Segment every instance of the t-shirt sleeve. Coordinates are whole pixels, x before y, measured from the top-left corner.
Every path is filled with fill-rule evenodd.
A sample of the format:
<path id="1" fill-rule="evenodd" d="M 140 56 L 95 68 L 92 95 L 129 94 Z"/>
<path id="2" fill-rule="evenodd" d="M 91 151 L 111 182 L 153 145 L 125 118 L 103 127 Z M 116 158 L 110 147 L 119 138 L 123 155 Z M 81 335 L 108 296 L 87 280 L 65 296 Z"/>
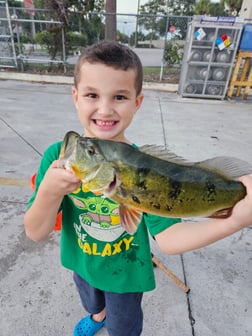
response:
<path id="1" fill-rule="evenodd" d="M 163 231 L 169 227 L 179 222 L 181 222 L 181 219 L 179 218 L 172 218 L 162 217 L 150 214 L 144 214 L 144 220 L 147 227 L 150 233 L 153 237 L 159 233 Z"/>
<path id="2" fill-rule="evenodd" d="M 41 182 L 43 179 L 46 172 L 52 163 L 54 161 L 58 159 L 62 142 L 58 142 L 54 144 L 53 144 L 49 147 L 46 150 L 43 155 L 37 172 L 36 171 L 35 187 L 32 195 L 28 203 L 27 208 L 28 209 L 29 209 L 33 202 L 35 198 L 36 194 Z"/>

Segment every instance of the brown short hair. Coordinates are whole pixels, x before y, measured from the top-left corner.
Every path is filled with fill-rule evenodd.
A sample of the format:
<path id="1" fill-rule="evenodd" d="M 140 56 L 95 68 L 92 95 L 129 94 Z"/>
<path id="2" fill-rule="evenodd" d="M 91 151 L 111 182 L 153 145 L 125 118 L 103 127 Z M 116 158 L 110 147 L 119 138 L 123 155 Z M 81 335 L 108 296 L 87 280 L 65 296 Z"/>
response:
<path id="1" fill-rule="evenodd" d="M 88 47 L 85 50 L 80 56 L 76 64 L 74 72 L 74 84 L 76 88 L 80 80 L 80 70 L 83 63 L 87 62 L 93 64 L 97 63 L 101 63 L 105 65 L 110 66 L 116 69 L 121 69 L 126 71 L 129 69 L 133 69 L 136 75 L 135 78 L 135 85 L 137 96 L 141 93 L 142 88 L 143 76 L 143 71 L 141 62 L 139 58 L 134 51 L 130 48 L 124 45 L 114 41 L 102 41 Z"/>

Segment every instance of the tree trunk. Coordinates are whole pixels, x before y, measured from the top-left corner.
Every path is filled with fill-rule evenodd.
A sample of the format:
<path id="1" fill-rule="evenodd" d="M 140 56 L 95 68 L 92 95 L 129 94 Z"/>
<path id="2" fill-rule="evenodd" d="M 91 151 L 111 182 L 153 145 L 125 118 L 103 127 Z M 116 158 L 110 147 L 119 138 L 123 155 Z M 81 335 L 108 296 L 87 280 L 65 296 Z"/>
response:
<path id="1" fill-rule="evenodd" d="M 108 40 L 116 40 L 116 0 L 106 0 L 105 7 L 106 16 L 105 21 L 105 39 Z"/>

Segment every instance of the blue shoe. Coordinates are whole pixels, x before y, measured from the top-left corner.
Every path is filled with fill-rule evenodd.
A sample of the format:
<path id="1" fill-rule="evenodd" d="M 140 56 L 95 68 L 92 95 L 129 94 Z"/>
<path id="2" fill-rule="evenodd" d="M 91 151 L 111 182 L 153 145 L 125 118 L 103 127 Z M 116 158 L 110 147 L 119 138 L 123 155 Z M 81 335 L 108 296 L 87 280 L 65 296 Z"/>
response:
<path id="1" fill-rule="evenodd" d="M 101 322 L 97 322 L 93 321 L 91 315 L 89 315 L 85 317 L 78 322 L 74 329 L 74 336 L 92 336 L 96 334 L 105 324 L 105 319 Z"/>

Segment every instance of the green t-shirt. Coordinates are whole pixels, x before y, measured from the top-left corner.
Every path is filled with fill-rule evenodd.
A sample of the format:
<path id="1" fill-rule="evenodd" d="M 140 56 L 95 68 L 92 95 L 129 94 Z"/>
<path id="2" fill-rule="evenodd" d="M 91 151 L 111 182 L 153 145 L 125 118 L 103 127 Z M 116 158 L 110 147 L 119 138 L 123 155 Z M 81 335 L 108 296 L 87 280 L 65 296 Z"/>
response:
<path id="1" fill-rule="evenodd" d="M 142 220 L 138 227 L 138 229 L 134 235 L 129 235 L 120 224 L 120 220 L 118 204 L 106 198 L 84 190 L 85 186 L 81 185 L 79 189 L 72 193 L 64 197 L 61 206 L 62 214 L 61 247 L 61 261 L 63 266 L 76 272 L 88 282 L 92 286 L 101 290 L 119 293 L 134 292 L 143 292 L 151 290 L 155 288 L 155 282 L 150 248 L 148 231 L 153 236 L 170 226 L 180 221 L 180 219 L 173 219 L 155 216 L 150 214 L 143 214 Z M 50 146 L 44 154 L 37 174 L 35 190 L 29 202 L 28 207 L 30 207 L 34 199 L 39 186 L 47 170 L 53 161 L 58 159 L 61 145 L 61 141 Z"/>

